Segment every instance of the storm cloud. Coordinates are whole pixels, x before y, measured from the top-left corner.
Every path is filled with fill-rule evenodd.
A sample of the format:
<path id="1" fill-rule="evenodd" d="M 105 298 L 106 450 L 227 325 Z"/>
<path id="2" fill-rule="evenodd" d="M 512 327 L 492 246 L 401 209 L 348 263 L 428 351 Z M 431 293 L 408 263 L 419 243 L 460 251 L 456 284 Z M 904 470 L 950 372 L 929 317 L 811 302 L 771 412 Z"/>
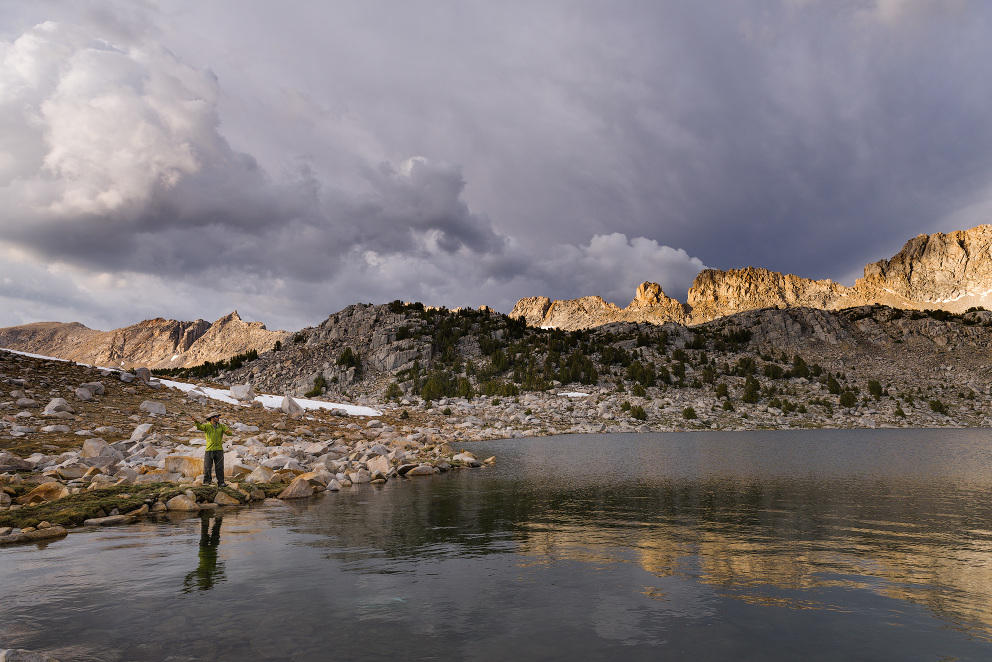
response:
<path id="1" fill-rule="evenodd" d="M 0 326 L 54 318 L 108 329 L 150 316 L 215 319 L 234 308 L 273 327 L 300 328 L 356 301 L 420 300 L 433 305 L 490 305 L 507 312 L 520 296 L 573 297 L 596 294 L 625 306 L 641 281 L 656 281 L 681 300 L 699 269 L 753 266 L 849 282 L 867 262 L 891 256 L 916 233 L 963 229 L 987 221 L 992 204 L 992 82 L 987 75 L 992 9 L 962 0 L 752 0 L 730 3 L 635 2 L 445 3 L 360 2 L 271 4 L 85 1 L 76 3 L 13 1 L 0 26 Z"/>

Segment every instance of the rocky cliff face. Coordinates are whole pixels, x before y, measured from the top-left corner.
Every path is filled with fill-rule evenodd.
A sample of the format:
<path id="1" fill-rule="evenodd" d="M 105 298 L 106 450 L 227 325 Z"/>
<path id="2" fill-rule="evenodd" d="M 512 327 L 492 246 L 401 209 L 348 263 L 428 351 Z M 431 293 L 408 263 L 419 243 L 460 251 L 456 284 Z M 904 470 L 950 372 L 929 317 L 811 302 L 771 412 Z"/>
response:
<path id="1" fill-rule="evenodd" d="M 976 306 L 992 307 L 992 225 L 984 225 L 965 231 L 919 236 L 910 240 L 896 256 L 866 266 L 863 277 L 851 288 L 826 280 L 814 280 L 753 267 L 728 270 L 705 269 L 695 278 L 684 305 L 668 297 L 653 283 L 643 283 L 630 305 L 622 310 L 596 297 L 551 302 L 547 297 L 533 297 L 520 300 L 510 316 L 523 318 L 531 326 L 553 326 L 567 330 L 589 328 L 617 321 L 662 323 L 671 322 L 694 325 L 750 310 L 769 308 L 806 308 L 836 310 L 880 303 L 895 308 L 923 310 L 938 309 L 959 313 Z"/>
<path id="2" fill-rule="evenodd" d="M 511 317 L 523 317 L 528 326 L 573 330 L 596 327 L 615 322 L 649 322 L 660 324 L 671 322 L 689 324 L 689 310 L 686 305 L 666 296 L 661 287 L 655 283 L 645 282 L 640 285 L 633 300 L 626 308 L 622 309 L 598 296 L 592 296 L 569 300 L 556 300 L 552 302 L 548 297 L 532 297 L 519 300 L 509 315 Z"/>
<path id="3" fill-rule="evenodd" d="M 752 267 L 723 271 L 707 269 L 698 274 L 688 294 L 688 305 L 691 310 L 691 322 L 697 324 L 747 310 L 766 308 L 806 307 L 830 310 L 855 305 L 848 288 L 828 280 L 813 280 Z"/>
<path id="4" fill-rule="evenodd" d="M 992 225 L 983 225 L 966 231 L 920 235 L 908 241 L 896 256 L 866 266 L 863 278 L 857 281 L 855 288 L 883 303 L 893 304 L 884 299 L 892 298 L 896 304 L 906 302 L 899 307 L 922 308 L 939 308 L 958 313 L 974 306 L 985 306 L 992 301 Z"/>
<path id="5" fill-rule="evenodd" d="M 199 365 L 207 361 L 216 361 L 228 358 L 254 349 L 260 352 L 271 349 L 277 341 L 285 343 L 290 334 L 282 331 L 270 331 L 260 322 L 246 322 L 241 319 L 236 310 L 228 315 L 208 325 L 195 341 L 189 344 L 179 355 L 171 360 L 172 365 L 185 367 Z"/>
<path id="6" fill-rule="evenodd" d="M 266 331 L 263 324 L 243 322 L 236 311 L 212 324 L 201 319 L 191 322 L 157 318 L 112 331 L 101 331 L 90 329 L 79 323 L 38 323 L 0 329 L 0 347 L 102 366 L 131 368 L 140 366 L 159 368 L 198 365 L 206 361 L 219 361 L 252 349 L 262 350 L 270 349 L 276 340 L 285 340 L 287 333 Z"/>

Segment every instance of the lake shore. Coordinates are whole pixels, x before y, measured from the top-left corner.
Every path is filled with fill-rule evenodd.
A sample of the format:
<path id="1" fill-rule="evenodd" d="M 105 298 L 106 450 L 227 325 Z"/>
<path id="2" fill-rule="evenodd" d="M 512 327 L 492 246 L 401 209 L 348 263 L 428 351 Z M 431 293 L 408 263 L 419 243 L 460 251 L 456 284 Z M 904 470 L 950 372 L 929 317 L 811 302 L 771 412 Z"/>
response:
<path id="1" fill-rule="evenodd" d="M 430 403 L 411 399 L 333 403 L 287 397 L 266 399 L 219 384 L 168 386 L 146 374 L 137 375 L 3 352 L 0 375 L 12 399 L 0 403 L 5 412 L 0 427 L 0 536 L 23 536 L 55 526 L 110 525 L 169 511 L 197 512 L 272 498 L 296 499 L 357 484 L 411 479 L 462 468 L 477 468 L 498 458 L 477 458 L 470 451 L 472 441 L 568 434 L 674 432 L 697 430 L 735 431 L 820 428 L 936 428 L 989 426 L 987 395 L 941 388 L 915 401 L 902 389 L 860 396 L 848 407 L 833 407 L 825 384 L 803 378 L 779 380 L 777 389 L 750 403 L 701 388 L 621 390 L 614 386 L 560 387 L 508 397 L 443 398 Z M 233 433 L 225 439 L 227 490 L 202 484 L 204 435 L 191 426 L 191 417 L 203 418 L 207 409 L 216 409 Z"/>

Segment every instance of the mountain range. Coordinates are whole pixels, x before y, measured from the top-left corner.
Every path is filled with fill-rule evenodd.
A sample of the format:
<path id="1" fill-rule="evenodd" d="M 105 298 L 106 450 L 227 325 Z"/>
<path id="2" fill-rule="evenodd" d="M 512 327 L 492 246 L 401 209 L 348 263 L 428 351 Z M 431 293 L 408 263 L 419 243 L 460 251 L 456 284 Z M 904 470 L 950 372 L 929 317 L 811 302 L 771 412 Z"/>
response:
<path id="1" fill-rule="evenodd" d="M 865 266 L 863 275 L 851 288 L 828 280 L 815 280 L 754 267 L 726 270 L 705 269 L 696 276 L 684 304 L 667 296 L 656 283 L 646 282 L 639 287 L 631 304 L 622 309 L 596 296 L 554 301 L 545 296 L 520 299 L 509 316 L 524 318 L 529 325 L 574 330 L 623 321 L 696 325 L 748 310 L 801 307 L 830 310 L 877 304 L 901 309 L 918 310 L 937 309 L 959 314 L 973 307 L 985 307 L 992 302 L 992 225 L 982 225 L 969 230 L 918 236 L 909 240 L 897 255 Z"/>
<path id="2" fill-rule="evenodd" d="M 908 241 L 897 255 L 865 266 L 864 275 L 851 288 L 828 280 L 815 280 L 754 267 L 726 270 L 705 269 L 696 276 L 684 303 L 667 296 L 659 285 L 648 281 L 639 286 L 631 303 L 623 309 L 596 296 L 554 301 L 545 296 L 521 298 L 508 316 L 524 319 L 529 326 L 573 330 L 593 328 L 616 322 L 696 325 L 750 310 L 769 308 L 809 308 L 829 311 L 874 304 L 909 310 L 937 309 L 957 313 L 992 303 L 992 225 L 982 225 L 969 230 L 918 236 Z M 200 319 L 190 322 L 157 318 L 112 331 L 97 331 L 78 323 L 42 322 L 0 329 L 0 347 L 105 366 L 165 368 L 187 367 L 223 360 L 251 350 L 263 352 L 289 340 L 294 334 L 284 331 L 270 331 L 260 322 L 244 322 L 236 311 L 212 323 Z"/>

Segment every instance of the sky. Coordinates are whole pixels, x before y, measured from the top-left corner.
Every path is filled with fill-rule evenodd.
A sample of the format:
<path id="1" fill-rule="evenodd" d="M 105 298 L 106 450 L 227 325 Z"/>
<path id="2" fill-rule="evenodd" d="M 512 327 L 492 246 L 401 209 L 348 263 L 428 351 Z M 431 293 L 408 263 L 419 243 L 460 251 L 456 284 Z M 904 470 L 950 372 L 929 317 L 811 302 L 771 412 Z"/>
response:
<path id="1" fill-rule="evenodd" d="M 295 330 L 316 324 L 349 304 L 403 300 L 450 307 L 487 305 L 507 313 L 521 297 L 573 298 L 597 294 L 623 308 L 644 280 L 682 301 L 699 270 L 757 267 L 852 285 L 867 263 L 891 257 L 916 234 L 960 230 L 992 221 L 992 3 L 964 0 L 343 0 L 5 0 L 0 8 L 0 327 L 40 321 L 76 321 L 104 331 L 154 317 L 215 320 L 234 310 L 273 329 Z"/>

